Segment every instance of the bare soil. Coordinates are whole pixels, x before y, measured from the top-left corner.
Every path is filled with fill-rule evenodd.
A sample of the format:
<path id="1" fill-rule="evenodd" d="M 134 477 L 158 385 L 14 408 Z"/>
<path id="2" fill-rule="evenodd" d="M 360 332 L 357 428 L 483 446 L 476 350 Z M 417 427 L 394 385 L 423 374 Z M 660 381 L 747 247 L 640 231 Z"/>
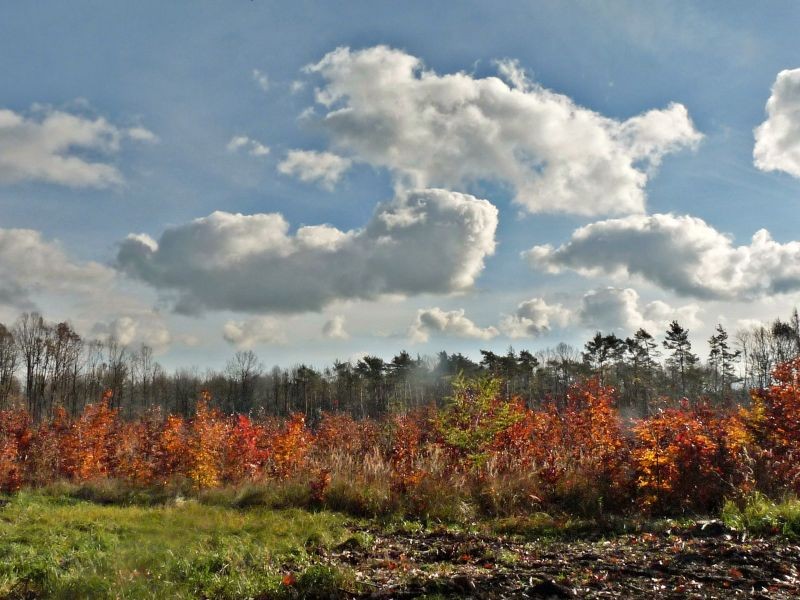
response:
<path id="1" fill-rule="evenodd" d="M 800 598 L 800 545 L 781 537 L 755 538 L 729 530 L 718 521 L 655 533 L 589 538 L 571 541 L 536 540 L 527 541 L 511 537 L 485 536 L 444 530 L 419 533 L 391 533 L 369 530 L 374 543 L 370 549 L 351 541 L 325 553 L 322 559 L 333 565 L 353 569 L 364 592 L 362 598 L 414 598 L 427 596 L 469 598 L 704 598 Z"/>

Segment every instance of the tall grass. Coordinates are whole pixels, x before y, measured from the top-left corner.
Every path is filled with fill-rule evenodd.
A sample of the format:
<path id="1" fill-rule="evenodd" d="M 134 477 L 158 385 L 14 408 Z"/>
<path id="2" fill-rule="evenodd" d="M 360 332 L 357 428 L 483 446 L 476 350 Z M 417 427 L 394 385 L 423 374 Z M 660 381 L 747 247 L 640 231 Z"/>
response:
<path id="1" fill-rule="evenodd" d="M 800 537 L 800 499 L 790 497 L 780 501 L 774 501 L 757 492 L 750 496 L 743 502 L 727 501 L 723 507 L 722 512 L 723 521 L 732 528 L 750 532 L 757 535 L 768 534 L 781 534 L 794 538 Z"/>

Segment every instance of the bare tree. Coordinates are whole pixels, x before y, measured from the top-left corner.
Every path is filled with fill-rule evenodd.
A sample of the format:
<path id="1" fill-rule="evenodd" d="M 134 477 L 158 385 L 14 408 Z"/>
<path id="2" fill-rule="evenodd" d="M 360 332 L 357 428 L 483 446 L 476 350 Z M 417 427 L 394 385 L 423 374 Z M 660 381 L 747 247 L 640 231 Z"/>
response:
<path id="1" fill-rule="evenodd" d="M 263 366 L 255 353 L 251 350 L 236 352 L 233 358 L 229 360 L 226 366 L 226 373 L 231 380 L 232 386 L 229 402 L 229 409 L 234 412 L 249 412 L 253 407 L 254 394 L 256 381 L 263 371 Z"/>
<path id="2" fill-rule="evenodd" d="M 131 396 L 132 404 L 138 404 L 139 410 L 145 410 L 153 405 L 153 395 L 154 379 L 159 367 L 153 356 L 153 349 L 149 346 L 142 343 L 138 350 L 132 353 L 130 360 Z"/>
<path id="3" fill-rule="evenodd" d="M 127 347 L 119 342 L 116 337 L 112 335 L 106 341 L 105 346 L 106 358 L 104 364 L 105 377 L 104 378 L 105 387 L 112 392 L 109 404 L 113 408 L 117 408 L 122 407 L 124 391 L 124 386 L 129 374 L 128 351 Z"/>
<path id="4" fill-rule="evenodd" d="M 62 322 L 51 328 L 51 333 L 48 337 L 47 351 L 49 356 L 47 361 L 48 366 L 49 392 L 47 396 L 47 411 L 51 410 L 55 404 L 66 406 L 74 403 L 74 398 L 77 392 L 76 380 L 78 372 L 83 341 L 68 322 Z"/>
<path id="5" fill-rule="evenodd" d="M 12 332 L 4 325 L 0 323 L 0 407 L 7 407 L 16 386 L 16 380 L 15 376 L 18 364 L 18 355 Z"/>
<path id="6" fill-rule="evenodd" d="M 13 331 L 14 339 L 25 369 L 25 392 L 28 410 L 32 417 L 36 420 L 42 417 L 44 389 L 49 328 L 40 313 L 23 313 L 17 321 Z"/>

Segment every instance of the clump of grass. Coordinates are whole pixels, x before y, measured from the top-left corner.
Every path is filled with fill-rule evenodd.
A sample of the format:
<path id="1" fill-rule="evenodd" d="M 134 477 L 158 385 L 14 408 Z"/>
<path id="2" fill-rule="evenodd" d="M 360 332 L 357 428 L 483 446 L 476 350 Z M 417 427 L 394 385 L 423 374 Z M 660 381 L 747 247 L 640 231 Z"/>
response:
<path id="1" fill-rule="evenodd" d="M 309 508 L 312 503 L 311 492 L 307 481 L 303 478 L 297 478 L 286 481 L 274 481 L 252 482 L 236 486 L 203 490 L 196 493 L 199 502 L 208 505 L 244 509 L 259 507 L 276 509 L 297 508 Z"/>
<path id="2" fill-rule="evenodd" d="M 400 509 L 396 498 L 392 495 L 387 482 L 377 482 L 337 476 L 332 481 L 325 493 L 324 504 L 326 508 L 358 517 L 382 517 L 396 512 Z"/>
<path id="3" fill-rule="evenodd" d="M 742 503 L 737 503 L 731 500 L 726 501 L 722 510 L 722 518 L 726 525 L 733 528 L 750 532 L 754 534 L 780 534 L 795 538 L 800 536 L 800 498 L 787 498 L 778 502 L 773 501 L 760 493 L 756 492 L 750 496 Z"/>
<path id="4" fill-rule="evenodd" d="M 353 588 L 354 578 L 351 574 L 327 565 L 316 564 L 309 567 L 302 572 L 296 581 L 295 588 L 301 598 L 312 600 L 326 600 L 344 596 L 346 589 Z"/>
<path id="5" fill-rule="evenodd" d="M 143 506 L 155 506 L 167 504 L 192 494 L 192 489 L 188 482 L 180 480 L 173 480 L 168 485 L 144 487 L 136 486 L 122 480 L 110 479 L 98 479 L 80 483 L 58 480 L 36 489 L 38 494 L 54 499 L 64 499 L 83 500 L 102 505 Z"/>

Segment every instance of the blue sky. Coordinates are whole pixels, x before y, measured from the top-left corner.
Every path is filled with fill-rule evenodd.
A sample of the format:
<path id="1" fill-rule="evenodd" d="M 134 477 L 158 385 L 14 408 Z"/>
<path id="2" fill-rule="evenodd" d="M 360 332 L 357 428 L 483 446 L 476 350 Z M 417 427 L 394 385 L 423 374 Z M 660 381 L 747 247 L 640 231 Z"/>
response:
<path id="1" fill-rule="evenodd" d="M 657 329 L 671 317 L 686 322 L 700 344 L 719 320 L 732 330 L 786 314 L 797 302 L 800 278 L 786 270 L 796 251 L 800 178 L 792 165 L 800 162 L 791 109 L 777 117 L 763 146 L 771 151 L 760 167 L 754 162 L 754 129 L 769 119 L 765 107 L 780 72 L 797 68 L 797 3 L 670 3 L 432 2 L 270 3 L 19 2 L 5 7 L 0 26 L 0 108 L 24 123 L 0 130 L 0 230 L 18 232 L 0 243 L 0 321 L 11 322 L 20 311 L 36 307 L 53 319 L 70 318 L 87 337 L 114 334 L 133 345 L 143 342 L 156 346 L 166 365 L 219 366 L 236 348 L 253 347 L 267 364 L 324 363 L 368 352 L 389 356 L 403 348 L 424 354 L 442 348 L 476 355 L 479 348 L 544 348 L 563 340 L 579 345 L 598 327 L 624 334 L 639 325 Z M 680 104 L 687 117 L 671 113 L 658 148 L 642 159 L 634 142 L 580 154 L 581 140 L 527 141 L 526 111 L 501 125 L 520 139 L 495 141 L 497 150 L 526 154 L 508 173 L 538 162 L 528 175 L 456 177 L 438 159 L 460 161 L 469 148 L 398 141 L 380 161 L 366 151 L 395 117 L 391 102 L 382 110 L 352 107 L 347 131 L 332 125 L 331 112 L 352 103 L 347 93 L 327 108 L 314 93 L 339 86 L 368 95 L 393 90 L 337 72 L 304 70 L 343 46 L 352 50 L 335 67 L 358 68 L 360 58 L 381 45 L 393 50 L 387 64 L 410 57 L 419 61 L 409 95 L 426 72 L 440 78 L 463 72 L 467 95 L 498 74 L 508 87 L 507 97 L 543 102 L 541 90 L 561 95 L 573 110 L 604 119 L 585 135 L 611 131 L 635 116 Z M 326 224 L 355 236 L 384 212 L 396 216 L 418 201 L 429 224 L 430 195 L 406 197 L 410 190 L 425 188 L 471 195 L 461 205 L 436 217 L 449 226 L 468 208 L 475 219 L 487 216 L 479 198 L 497 208 L 497 224 L 489 236 L 497 246 L 457 265 L 467 245 L 438 247 L 426 236 L 411 245 L 428 248 L 448 287 L 417 278 L 412 265 L 322 277 L 339 268 L 335 256 L 315 250 L 285 263 L 301 271 L 295 279 L 271 248 L 267 265 L 254 259 L 239 281 L 270 277 L 270 287 L 311 289 L 323 299 L 310 309 L 260 300 L 267 288 L 226 305 L 229 265 L 189 283 L 184 255 L 166 253 L 164 231 L 211 235 L 222 221 L 192 222 L 218 211 L 246 216 L 281 213 L 292 237 L 300 226 Z M 571 175 L 561 196 L 551 187 L 523 192 L 552 161 L 567 161 L 575 152 L 586 160 L 617 161 L 618 153 L 647 180 L 638 188 L 645 199 L 640 207 L 612 197 L 621 187 L 597 188 L 597 200 L 578 195 L 595 184 Z M 52 115 L 73 115 L 75 128 L 103 120 L 105 141 L 79 146 L 77 136 L 56 154 L 113 170 L 112 182 L 73 181 L 28 165 L 61 129 L 37 128 Z M 665 261 L 630 264 L 637 254 L 689 247 L 696 253 L 674 258 L 695 263 L 692 271 L 658 274 Z M 533 247 L 567 245 L 576 229 L 594 224 L 588 243 L 529 262 L 519 255 Z M 128 234 L 148 234 L 159 250 L 137 247 L 136 263 L 119 259 Z M 348 163 L 336 174 L 319 153 L 293 168 L 285 162 L 290 151 L 329 153 Z M 340 259 L 352 262 L 371 255 L 379 242 L 365 234 Z M 529 82 L 515 87 L 495 61 L 513 61 Z M 750 236 L 763 227 L 775 242 L 765 250 L 750 246 Z M 699 217 L 704 226 L 687 222 L 646 219 L 656 214 Z M 780 106 L 796 106 L 792 71 Z M 261 222 L 242 219 L 240 224 L 261 243 Z M 176 314 L 175 293 L 192 302 L 193 310 Z M 608 219 L 626 220 L 615 226 L 615 249 L 609 251 Z M 488 173 L 506 166 L 476 158 Z M 556 123 L 540 135 L 563 136 Z M 422 155 L 424 175 L 409 166 Z M 334 285 L 351 277 L 356 291 Z M 408 96 L 422 110 L 426 100 Z M 756 286 L 738 279 L 762 278 Z M 216 251 L 230 251 L 227 239 Z M 449 127 L 445 116 L 434 125 Z"/>

